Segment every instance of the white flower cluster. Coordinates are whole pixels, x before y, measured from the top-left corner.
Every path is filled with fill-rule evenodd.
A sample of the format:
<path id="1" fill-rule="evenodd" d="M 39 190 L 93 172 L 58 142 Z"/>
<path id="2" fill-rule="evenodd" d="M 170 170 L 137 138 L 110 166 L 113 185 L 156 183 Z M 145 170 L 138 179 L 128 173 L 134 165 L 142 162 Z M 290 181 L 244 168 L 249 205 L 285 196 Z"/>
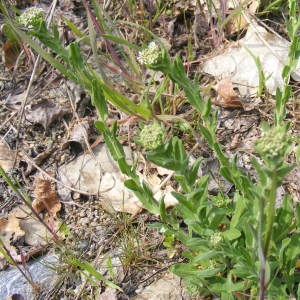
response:
<path id="1" fill-rule="evenodd" d="M 18 19 L 21 24 L 28 28 L 31 28 L 38 25 L 44 18 L 44 14 L 45 14 L 44 10 L 42 8 L 32 7 L 27 9 L 26 9 Z"/>
<path id="2" fill-rule="evenodd" d="M 137 58 L 140 63 L 146 65 L 150 65 L 156 63 L 160 55 L 160 49 L 158 45 L 153 41 L 149 43 L 148 47 L 138 53 L 138 57 Z"/>
<path id="3" fill-rule="evenodd" d="M 222 240 L 223 238 L 221 233 L 220 232 L 212 234 L 210 238 L 210 242 L 214 245 L 215 245 L 219 244 Z"/>

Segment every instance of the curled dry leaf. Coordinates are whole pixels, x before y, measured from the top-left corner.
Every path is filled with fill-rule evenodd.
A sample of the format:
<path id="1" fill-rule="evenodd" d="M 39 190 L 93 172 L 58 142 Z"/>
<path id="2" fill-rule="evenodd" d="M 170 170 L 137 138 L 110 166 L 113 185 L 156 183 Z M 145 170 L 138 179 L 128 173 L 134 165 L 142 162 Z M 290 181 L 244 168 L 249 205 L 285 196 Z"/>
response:
<path id="1" fill-rule="evenodd" d="M 87 149 L 88 134 L 90 130 L 90 123 L 87 119 L 83 119 L 77 121 L 72 128 L 72 129 L 69 140 L 63 144 L 62 147 L 63 150 L 70 146 L 73 151 L 77 153 L 79 153 Z"/>
<path id="2" fill-rule="evenodd" d="M 28 206 L 24 205 L 24 204 L 14 208 L 10 213 L 10 215 L 14 215 L 20 221 L 20 225 L 21 229 L 25 232 L 25 243 L 30 246 L 31 246 L 30 251 L 32 253 L 38 248 L 42 246 L 48 245 L 49 241 L 53 237 L 48 231 L 44 225 L 34 216 Z M 45 224 L 47 222 L 44 220 Z M 50 227 L 49 223 L 48 224 Z"/>
<path id="3" fill-rule="evenodd" d="M 246 11 L 249 14 L 254 15 L 257 10 L 259 6 L 259 1 L 255 0 L 239 0 L 237 1 L 228 1 L 227 5 L 228 13 L 229 14 L 228 21 L 225 27 L 227 33 L 229 34 L 233 34 L 243 29 L 247 28 L 249 24 L 247 20 L 243 17 L 242 11 Z"/>
<path id="4" fill-rule="evenodd" d="M 0 165 L 4 170 L 6 172 L 10 171 L 10 170 L 13 166 L 14 161 L 15 151 L 11 150 L 6 144 L 0 141 Z"/>
<path id="5" fill-rule="evenodd" d="M 50 216 L 55 217 L 57 212 L 61 210 L 61 204 L 58 198 L 55 190 L 52 186 L 52 182 L 49 180 L 41 178 L 37 178 L 35 181 L 36 185 L 35 184 L 34 196 L 35 194 L 35 199 L 32 204 L 32 206 L 37 213 L 39 213 L 45 210 L 49 213 Z"/>
<path id="6" fill-rule="evenodd" d="M 69 111 L 65 106 L 58 103 L 58 101 L 50 100 L 45 100 L 45 101 L 35 104 L 30 107 L 26 107 L 26 118 L 29 122 L 41 124 L 44 128 L 46 130 L 49 126 L 52 123 L 63 116 L 69 113 Z"/>
<path id="7" fill-rule="evenodd" d="M 20 53 L 20 45 L 17 41 L 9 40 L 3 45 L 2 49 L 4 54 L 4 60 L 6 68 L 11 69 L 13 68 Z"/>
<path id="8" fill-rule="evenodd" d="M 239 95 L 234 89 L 232 82 L 229 78 L 224 78 L 216 84 L 214 88 L 218 94 L 218 96 L 214 103 L 216 105 L 226 108 L 240 108 L 242 107 L 242 103 Z"/>
<path id="9" fill-rule="evenodd" d="M 11 256 L 15 259 L 17 259 L 17 253 L 14 246 L 18 245 L 19 246 L 23 245 L 25 232 L 21 229 L 20 224 L 20 220 L 13 214 L 11 214 L 7 217 L 1 217 L 0 220 L 0 238 L 3 243 L 5 247 L 10 253 Z M 5 261 L 4 257 L 2 253 L 0 253 L 0 270 L 5 267 Z"/>

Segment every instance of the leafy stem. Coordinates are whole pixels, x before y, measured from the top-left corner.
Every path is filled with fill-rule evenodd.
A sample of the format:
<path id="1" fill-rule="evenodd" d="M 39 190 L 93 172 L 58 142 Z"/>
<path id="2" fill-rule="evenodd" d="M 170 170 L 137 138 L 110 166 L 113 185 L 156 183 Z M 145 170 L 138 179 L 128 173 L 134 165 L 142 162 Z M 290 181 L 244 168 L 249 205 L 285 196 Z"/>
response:
<path id="1" fill-rule="evenodd" d="M 268 191 L 269 193 L 267 202 L 266 217 L 266 232 L 264 244 L 264 256 L 267 257 L 270 245 L 272 234 L 275 216 L 276 206 L 276 193 L 278 185 L 278 176 L 276 168 L 274 168 L 271 172 L 271 181 L 270 188 Z"/>

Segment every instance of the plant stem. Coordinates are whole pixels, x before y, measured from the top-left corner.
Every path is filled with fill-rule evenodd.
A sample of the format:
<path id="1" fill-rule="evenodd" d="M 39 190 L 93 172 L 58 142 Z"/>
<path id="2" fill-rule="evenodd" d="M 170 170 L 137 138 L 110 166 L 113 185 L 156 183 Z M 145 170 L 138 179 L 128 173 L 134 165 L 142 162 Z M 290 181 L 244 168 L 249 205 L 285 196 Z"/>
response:
<path id="1" fill-rule="evenodd" d="M 270 193 L 267 196 L 265 193 L 263 199 L 260 199 L 259 209 L 260 211 L 259 223 L 258 240 L 258 252 L 260 263 L 260 286 L 259 299 L 264 300 L 265 296 L 266 283 L 265 280 L 266 265 L 270 243 L 273 231 L 273 227 L 275 215 L 276 207 L 275 209 L 276 199 L 276 195 L 278 180 L 277 182 L 277 177 L 276 168 L 274 168 L 271 173 L 271 180 L 270 187 L 265 191 Z M 265 233 L 265 238 L 263 244 L 263 235 L 264 223 L 266 228 Z M 268 200 L 266 204 L 265 198 Z M 266 211 L 265 208 L 267 203 Z"/>
<path id="2" fill-rule="evenodd" d="M 265 279 L 266 261 L 266 257 L 264 253 L 263 246 L 263 232 L 265 220 L 265 215 L 264 211 L 265 205 L 265 199 L 264 197 L 260 199 L 259 200 L 259 211 L 258 232 L 258 238 L 257 236 L 258 244 L 258 255 L 260 263 L 260 267 L 259 282 L 260 286 L 259 295 L 259 299 L 262 300 L 264 299 L 265 291 Z"/>
<path id="3" fill-rule="evenodd" d="M 276 208 L 275 207 L 276 203 L 276 199 L 277 183 L 278 185 L 277 178 L 277 173 L 275 168 L 272 172 L 271 179 L 270 193 L 268 196 L 268 202 L 266 214 L 266 235 L 264 245 L 264 256 L 267 257 L 268 252 L 270 244 L 272 234 Z"/>
<path id="4" fill-rule="evenodd" d="M 32 287 L 34 291 L 39 291 L 40 288 L 39 287 L 26 273 L 18 264 L 10 253 L 9 249 L 7 248 L 1 239 L 0 240 L 0 245 L 3 250 L 10 259 L 10 261 L 20 272 L 26 280 Z M 29 274 L 30 276 L 30 273 Z"/>

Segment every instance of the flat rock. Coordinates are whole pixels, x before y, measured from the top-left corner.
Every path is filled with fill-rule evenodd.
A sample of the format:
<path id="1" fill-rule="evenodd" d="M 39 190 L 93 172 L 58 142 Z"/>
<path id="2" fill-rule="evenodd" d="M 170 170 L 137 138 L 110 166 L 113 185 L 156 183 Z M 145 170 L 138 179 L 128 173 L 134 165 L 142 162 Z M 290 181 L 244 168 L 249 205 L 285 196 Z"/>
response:
<path id="1" fill-rule="evenodd" d="M 7 299 L 12 296 L 17 294 L 23 297 L 24 300 L 29 300 L 34 299 L 36 295 L 34 292 L 32 287 L 16 267 L 13 266 L 6 270 L 0 272 L 0 299 Z M 53 287 L 58 276 L 54 270 L 49 268 L 58 265 L 58 257 L 53 254 L 49 254 L 35 261 L 30 262 L 27 264 L 29 273 L 30 273 L 33 281 L 40 286 L 42 291 L 49 291 Z"/>
<path id="2" fill-rule="evenodd" d="M 192 299 L 184 291 L 182 285 L 181 287 L 181 282 L 180 278 L 168 272 L 165 276 L 149 285 L 139 292 L 137 296 L 132 299 L 135 300 L 166 300 L 166 299 L 170 300 L 187 299 L 185 300 Z"/>

